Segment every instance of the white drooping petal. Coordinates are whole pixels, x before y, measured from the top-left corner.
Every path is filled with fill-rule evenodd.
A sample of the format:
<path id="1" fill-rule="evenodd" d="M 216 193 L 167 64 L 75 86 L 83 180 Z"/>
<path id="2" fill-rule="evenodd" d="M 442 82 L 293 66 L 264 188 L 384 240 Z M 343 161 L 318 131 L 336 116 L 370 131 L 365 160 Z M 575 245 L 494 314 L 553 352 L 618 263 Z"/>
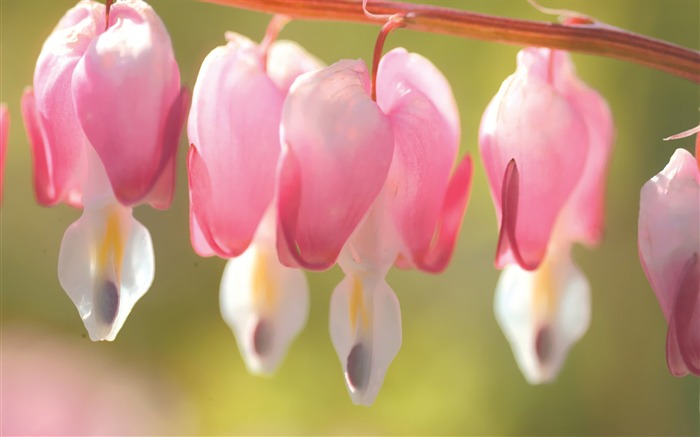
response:
<path id="1" fill-rule="evenodd" d="M 153 281 L 155 265 L 152 241 L 148 230 L 131 216 L 131 209 L 115 203 L 92 208 L 87 206 L 80 218 L 68 227 L 64 235 L 59 253 L 58 274 L 61 285 L 76 306 L 92 340 L 114 340 L 134 305 L 150 287 Z"/>
<path id="2" fill-rule="evenodd" d="M 563 364 L 571 346 L 582 337 L 588 328 L 590 320 L 590 287 L 586 278 L 571 260 L 567 249 L 565 253 L 553 252 L 551 257 L 544 262 L 537 271 L 528 272 L 515 265 L 508 265 L 503 271 L 497 284 L 494 308 L 497 320 L 510 344 L 517 362 L 527 381 L 532 384 L 544 383 L 553 381 Z"/>
<path id="3" fill-rule="evenodd" d="M 402 339 L 400 306 L 397 297 L 381 275 L 368 275 L 364 273 L 348 274 L 335 289 L 331 298 L 330 317 L 330 329 L 332 341 L 342 365 L 348 390 L 354 403 L 368 406 L 373 403 L 383 383 L 386 372 L 390 364 L 400 349 Z"/>
<path id="4" fill-rule="evenodd" d="M 229 260 L 226 265 L 222 279 L 220 290 L 220 307 L 223 318 L 232 330 L 249 371 L 256 374 L 270 374 L 275 371 L 283 359 L 289 346 L 306 324 L 309 306 L 308 286 L 304 273 L 299 269 L 285 267 L 278 260 L 273 239 L 261 238 L 260 228 L 255 240 L 240 256 Z"/>

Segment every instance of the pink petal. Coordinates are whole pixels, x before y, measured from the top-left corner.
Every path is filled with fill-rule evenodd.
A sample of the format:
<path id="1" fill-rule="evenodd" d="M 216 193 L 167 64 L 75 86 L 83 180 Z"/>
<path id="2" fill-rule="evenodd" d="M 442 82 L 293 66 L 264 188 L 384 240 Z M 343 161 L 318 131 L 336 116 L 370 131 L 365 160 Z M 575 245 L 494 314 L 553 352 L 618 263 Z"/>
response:
<path id="1" fill-rule="evenodd" d="M 278 201 L 279 230 L 278 251 L 283 264 L 318 270 L 326 269 L 333 265 L 341 249 L 368 209 L 383 186 L 392 159 L 394 139 L 389 120 L 369 97 L 369 78 L 364 62 L 344 60 L 324 69 L 300 76 L 293 85 L 283 108 L 281 132 L 283 151 L 279 172 L 280 186 Z"/>
<path id="2" fill-rule="evenodd" d="M 395 137 L 394 155 L 387 182 L 393 216 L 413 264 L 424 270 L 436 272 L 445 268 L 453 250 L 462 215 L 466 207 L 471 177 L 471 162 L 468 158 L 459 168 L 453 179 L 449 181 L 449 173 L 454 163 L 459 145 L 459 118 L 450 87 L 443 75 L 426 59 L 416 54 L 409 54 L 403 49 L 395 49 L 385 55 L 380 62 L 377 81 L 378 103 L 384 112 L 389 115 Z"/>
<path id="3" fill-rule="evenodd" d="M 613 136 L 613 124 L 611 112 L 605 100 L 595 91 L 589 88 L 575 76 L 574 67 L 567 52 L 555 51 L 554 56 L 562 71 L 557 75 L 558 85 L 571 103 L 578 110 L 586 124 L 590 146 L 583 173 L 566 206 L 561 220 L 565 222 L 566 232 L 570 239 L 582 242 L 590 246 L 598 244 L 603 236 L 605 184 L 612 150 Z"/>
<path id="4" fill-rule="evenodd" d="M 211 52 L 203 63 L 195 87 L 188 128 L 189 139 L 196 149 L 196 154 L 189 163 L 201 166 L 197 169 L 190 168 L 192 211 L 204 233 L 212 236 L 217 241 L 212 246 L 221 257 L 239 256 L 249 244 L 264 212 L 273 199 L 277 164 L 280 152 L 279 127 L 284 95 L 267 75 L 262 65 L 258 48 L 249 41 L 239 39 Z M 206 178 L 208 182 L 196 182 L 196 178 Z"/>
<path id="5" fill-rule="evenodd" d="M 485 112 L 481 122 L 479 140 L 482 157 L 500 223 L 501 217 L 504 173 L 509 162 L 514 159 L 517 163 L 519 174 L 519 191 L 517 223 L 510 242 L 519 248 L 523 268 L 531 269 L 539 265 L 546 251 L 555 222 L 578 182 L 582 174 L 589 147 L 587 127 L 581 113 L 555 85 L 552 81 L 560 72 L 556 63 L 549 64 L 549 50 L 525 49 L 518 54 L 518 70 L 505 81 Z M 499 268 L 515 259 L 509 251 L 500 251 L 496 263 Z"/>
<path id="6" fill-rule="evenodd" d="M 700 174 L 693 156 L 685 149 L 677 149 L 666 167 L 657 175 L 645 184 L 641 191 L 639 221 L 638 225 L 639 233 L 638 237 L 640 261 L 651 286 L 657 297 L 666 320 L 670 323 L 681 279 L 686 263 L 700 248 Z"/>
<path id="7" fill-rule="evenodd" d="M 215 205 L 212 194 L 213 190 L 208 170 L 196 147 L 191 144 L 188 156 L 188 171 L 190 191 L 190 218 L 191 240 L 194 250 L 201 256 L 211 256 L 215 254 L 224 257 L 232 257 L 238 254 L 228 250 L 225 243 L 220 243 L 217 239 L 219 233 L 212 232 L 212 226 L 208 221 L 203 224 L 202 221 L 203 212 Z"/>
<path id="8" fill-rule="evenodd" d="M 181 129 L 186 119 L 190 103 L 190 94 L 187 88 L 182 87 L 180 93 L 170 109 L 163 134 L 164 155 L 163 156 L 165 163 L 159 177 L 156 181 L 151 190 L 141 201 L 148 202 L 152 207 L 162 210 L 168 209 L 173 199 L 176 176 L 177 152 L 179 144 Z"/>
<path id="9" fill-rule="evenodd" d="M 453 158 L 457 155 L 461 130 L 458 109 L 449 83 L 442 73 L 427 59 L 416 53 L 408 53 L 404 48 L 396 48 L 385 54 L 380 61 L 377 77 L 377 102 L 384 112 L 388 115 L 394 108 L 406 105 L 403 101 L 406 93 L 417 92 L 425 98 L 437 113 L 434 117 L 440 119 L 440 123 L 445 124 L 447 142 L 440 147 L 451 151 Z"/>
<path id="10" fill-rule="evenodd" d="M 4 172 L 6 152 L 10 119 L 8 110 L 6 105 L 3 102 L 0 106 L 0 202 L 2 201 L 3 189 Z"/>
<path id="11" fill-rule="evenodd" d="M 675 324 L 669 324 L 666 339 L 666 359 L 669 372 L 674 376 L 681 377 L 687 375 L 689 371 L 681 354 L 681 349 L 678 343 L 677 332 Z"/>
<path id="12" fill-rule="evenodd" d="M 71 81 L 77 64 L 92 40 L 104 29 L 104 6 L 98 3 L 82 2 L 66 13 L 57 27 L 45 42 L 37 62 L 34 78 L 34 89 L 25 91 L 22 100 L 22 112 L 33 154 L 35 194 L 39 203 L 48 207 L 63 201 L 78 207 L 81 202 L 82 188 L 86 175 L 87 158 L 85 152 L 88 143 L 75 112 L 71 89 Z"/>
<path id="13" fill-rule="evenodd" d="M 144 201 L 175 152 L 177 142 L 171 141 L 173 126 L 168 126 L 171 112 L 179 114 L 182 108 L 176 106 L 180 95 L 180 78 L 167 31 L 153 10 L 145 2 L 118 2 L 110 9 L 110 28 L 92 40 L 84 55 L 77 64 L 72 79 L 72 93 L 78 117 L 85 133 L 104 164 L 116 197 L 123 204 L 130 205 Z M 155 204 L 164 204 L 163 199 L 153 199 Z"/>
<path id="14" fill-rule="evenodd" d="M 673 310 L 669 324 L 667 340 L 667 360 L 669 369 L 675 376 L 681 376 L 689 372 L 700 377 L 700 264 L 697 251 L 686 263 L 680 278 Z"/>

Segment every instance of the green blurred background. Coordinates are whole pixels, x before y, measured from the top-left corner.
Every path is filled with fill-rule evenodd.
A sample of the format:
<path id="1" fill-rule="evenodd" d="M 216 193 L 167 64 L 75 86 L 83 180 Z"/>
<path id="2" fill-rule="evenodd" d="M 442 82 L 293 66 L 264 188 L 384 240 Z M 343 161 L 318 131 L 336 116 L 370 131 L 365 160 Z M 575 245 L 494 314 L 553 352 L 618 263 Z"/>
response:
<path id="1" fill-rule="evenodd" d="M 699 435 L 698 378 L 672 378 L 665 364 L 666 323 L 639 264 L 637 252 L 637 222 L 639 191 L 644 182 L 663 168 L 676 147 L 692 148 L 691 138 L 666 144 L 660 139 L 697 125 L 700 97 L 697 85 L 656 71 L 610 59 L 574 54 L 580 77 L 607 98 L 615 118 L 616 139 L 608 185 L 606 239 L 593 252 L 577 246 L 574 256 L 592 285 L 592 321 L 588 333 L 573 349 L 555 384 L 533 387 L 526 383 L 493 316 L 493 295 L 498 273 L 492 266 L 498 229 L 482 166 L 477 164 L 471 199 L 453 261 L 446 272 L 437 276 L 414 272 L 393 271 L 387 279 L 400 299 L 403 317 L 403 347 L 390 368 L 374 407 L 355 407 L 347 396 L 340 364 L 328 337 L 329 294 L 342 277 L 338 269 L 309 275 L 312 295 L 309 321 L 277 374 L 271 378 L 253 377 L 246 371 L 232 335 L 218 313 L 218 287 L 225 261 L 196 257 L 189 243 L 185 135 L 181 138 L 177 192 L 172 208 L 162 213 L 142 206 L 134 214 L 150 229 L 155 247 L 157 268 L 154 286 L 136 305 L 115 343 L 90 343 L 76 309 L 57 282 L 57 258 L 63 231 L 81 212 L 67 207 L 39 208 L 33 197 L 30 154 L 20 114 L 20 94 L 32 81 L 34 66 L 44 40 L 73 1 L 45 0 L 2 0 L 1 100 L 7 102 L 12 116 L 2 210 L 2 331 L 21 326 L 39 327 L 46 335 L 59 336 L 133 372 L 160 380 L 181 393 L 189 413 L 171 416 L 171 427 L 161 433 L 196 434 L 395 434 L 508 435 Z M 477 134 L 480 115 L 504 78 L 514 70 L 517 47 L 400 30 L 389 36 L 386 48 L 401 46 L 429 57 L 451 82 L 459 106 L 463 132 L 461 150 L 478 158 Z M 191 0 L 154 0 L 150 2 L 168 27 L 184 83 L 193 86 L 201 63 L 210 50 L 224 43 L 223 34 L 229 29 L 261 40 L 270 16 Z M 699 0 L 545 1 L 546 6 L 577 10 L 613 25 L 696 49 L 700 46 Z M 370 59 L 378 27 L 345 23 L 297 21 L 287 25 L 280 37 L 295 40 L 328 64 L 345 57 Z M 554 20 L 534 10 L 524 0 L 431 2 L 438 5 L 525 19 Z"/>

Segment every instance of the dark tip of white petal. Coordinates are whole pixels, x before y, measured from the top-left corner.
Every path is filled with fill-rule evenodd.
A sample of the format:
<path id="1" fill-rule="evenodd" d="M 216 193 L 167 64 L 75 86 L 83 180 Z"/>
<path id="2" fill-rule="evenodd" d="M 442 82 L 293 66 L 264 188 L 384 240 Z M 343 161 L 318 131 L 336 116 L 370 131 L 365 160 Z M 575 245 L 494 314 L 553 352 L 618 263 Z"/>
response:
<path id="1" fill-rule="evenodd" d="M 544 365 L 548 364 L 552 357 L 554 345 L 553 344 L 553 335 L 551 327 L 544 325 L 538 331 L 535 340 L 535 351 L 539 362 Z"/>
<path id="2" fill-rule="evenodd" d="M 260 319 L 256 324 L 253 330 L 252 337 L 253 348 L 255 353 L 259 356 L 263 356 L 269 353 L 272 349 L 274 332 L 271 324 L 264 319 Z"/>
<path id="3" fill-rule="evenodd" d="M 95 313 L 98 320 L 102 323 L 109 325 L 113 324 L 117 315 L 119 307 L 119 294 L 117 286 L 112 281 L 105 281 L 99 289 L 97 290 L 95 298 Z"/>
<path id="4" fill-rule="evenodd" d="M 359 391 L 365 389 L 369 381 L 370 371 L 370 354 L 366 347 L 363 343 L 358 343 L 353 346 L 348 356 L 345 376 L 348 384 L 352 391 Z"/>

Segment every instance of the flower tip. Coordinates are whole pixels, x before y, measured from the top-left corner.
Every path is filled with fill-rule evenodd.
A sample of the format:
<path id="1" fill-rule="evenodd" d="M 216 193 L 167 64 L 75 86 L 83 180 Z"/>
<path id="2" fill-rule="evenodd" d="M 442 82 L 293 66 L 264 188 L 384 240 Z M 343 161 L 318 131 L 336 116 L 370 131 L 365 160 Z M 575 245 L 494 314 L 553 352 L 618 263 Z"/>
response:
<path id="1" fill-rule="evenodd" d="M 667 354 L 667 362 L 669 370 L 674 376 L 684 376 L 689 373 L 700 377 L 700 265 L 698 253 L 694 252 L 686 262 L 680 275 L 678 289 L 675 295 L 675 300 L 668 327 L 666 348 Z"/>

